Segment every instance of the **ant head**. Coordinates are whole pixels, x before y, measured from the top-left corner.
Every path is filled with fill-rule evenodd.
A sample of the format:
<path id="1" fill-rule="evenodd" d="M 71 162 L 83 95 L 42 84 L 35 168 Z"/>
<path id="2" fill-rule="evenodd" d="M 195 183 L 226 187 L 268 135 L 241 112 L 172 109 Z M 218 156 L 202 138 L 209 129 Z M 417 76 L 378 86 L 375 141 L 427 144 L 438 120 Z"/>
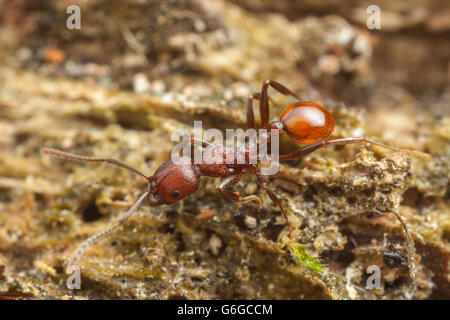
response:
<path id="1" fill-rule="evenodd" d="M 149 193 L 147 197 L 147 200 L 150 206 L 158 206 L 164 204 L 172 204 L 182 199 L 196 191 L 199 185 L 199 178 L 194 166 L 188 157 L 179 157 L 176 162 L 169 160 L 165 161 L 157 170 L 153 176 L 149 178 Z"/>
<path id="2" fill-rule="evenodd" d="M 302 102 L 297 102 L 286 107 L 282 112 L 280 117 L 280 121 L 290 138 L 299 143 L 304 144 L 311 144 L 327 138 L 333 130 L 334 126 L 334 121 L 333 117 L 329 111 L 317 103 L 306 101 L 300 101 Z"/>

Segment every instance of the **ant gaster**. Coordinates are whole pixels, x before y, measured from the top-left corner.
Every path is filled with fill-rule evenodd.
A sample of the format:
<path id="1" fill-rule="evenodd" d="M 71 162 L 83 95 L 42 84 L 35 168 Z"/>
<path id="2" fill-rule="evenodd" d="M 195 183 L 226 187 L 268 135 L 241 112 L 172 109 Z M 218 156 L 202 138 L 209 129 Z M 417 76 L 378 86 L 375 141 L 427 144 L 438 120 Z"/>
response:
<path id="1" fill-rule="evenodd" d="M 189 157 L 182 163 L 176 163 L 171 159 L 164 162 L 156 171 L 153 176 L 148 176 L 120 161 L 108 158 L 95 158 L 80 156 L 53 149 L 45 148 L 41 150 L 42 154 L 73 160 L 96 162 L 107 162 L 134 172 L 148 180 L 148 188 L 134 203 L 131 207 L 118 221 L 115 225 L 85 240 L 73 255 L 67 267 L 67 272 L 70 273 L 83 253 L 94 241 L 119 227 L 131 216 L 145 198 L 150 206 L 158 206 L 164 204 L 172 204 L 195 192 L 199 186 L 199 180 L 203 176 L 224 178 L 217 187 L 217 191 L 233 201 L 243 203 L 250 201 L 257 201 L 259 210 L 261 206 L 261 200 L 257 195 L 240 196 L 239 193 L 230 191 L 228 187 L 239 182 L 244 173 L 249 172 L 255 175 L 260 186 L 280 209 L 288 227 L 292 241 L 295 241 L 295 236 L 288 219 L 287 214 L 277 196 L 268 188 L 266 183 L 263 179 L 257 164 L 251 164 L 248 160 L 251 151 L 258 146 L 253 142 L 246 142 L 244 147 L 231 149 L 202 140 L 191 138 L 189 143 L 199 145 L 205 148 L 202 152 L 202 157 L 204 161 L 200 164 L 194 164 Z M 292 160 L 300 158 L 320 148 L 330 145 L 339 145 L 359 143 L 368 143 L 399 152 L 428 157 L 428 155 L 420 152 L 400 149 L 380 144 L 361 137 L 355 137 L 326 140 L 332 132 L 334 127 L 334 119 L 329 111 L 317 103 L 308 101 L 299 101 L 289 105 L 282 112 L 279 121 L 269 123 L 269 103 L 268 88 L 271 87 L 282 94 L 300 98 L 286 87 L 272 80 L 268 80 L 263 83 L 261 93 L 255 93 L 248 98 L 247 109 L 247 128 L 255 128 L 253 101 L 258 99 L 262 128 L 267 129 L 269 133 L 258 138 L 268 142 L 274 135 L 281 135 L 285 133 L 295 142 L 306 145 L 292 152 L 278 156 L 278 160 Z M 246 163 L 242 164 L 235 163 L 230 164 L 225 161 L 224 156 L 229 151 L 236 154 L 240 152 L 245 154 Z"/>

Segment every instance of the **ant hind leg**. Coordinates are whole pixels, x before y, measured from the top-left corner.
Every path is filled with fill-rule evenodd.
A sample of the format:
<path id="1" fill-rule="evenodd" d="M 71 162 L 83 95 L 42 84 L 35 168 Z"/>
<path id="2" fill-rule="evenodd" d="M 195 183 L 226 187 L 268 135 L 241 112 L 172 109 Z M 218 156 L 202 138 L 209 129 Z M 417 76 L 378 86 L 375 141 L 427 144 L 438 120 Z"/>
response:
<path id="1" fill-rule="evenodd" d="M 261 98 L 261 94 L 259 93 L 254 93 L 248 97 L 247 104 L 247 111 L 246 115 L 247 117 L 247 128 L 249 129 L 251 128 L 255 129 L 255 121 L 254 116 L 253 101 L 256 100 L 260 100 Z M 269 101 L 276 105 L 275 101 L 269 97 L 268 96 Z"/>
<path id="2" fill-rule="evenodd" d="M 247 111 L 246 115 L 247 119 L 247 129 L 255 129 L 255 123 L 253 105 L 253 100 L 256 99 L 254 95 L 248 97 L 247 106 Z"/>
<path id="3" fill-rule="evenodd" d="M 269 121 L 269 103 L 268 90 L 269 86 L 276 90 L 280 93 L 285 95 L 289 95 L 301 100 L 301 98 L 284 86 L 277 82 L 272 80 L 266 80 L 263 84 L 261 91 L 260 98 L 260 114 L 262 126 L 263 128 L 267 128 Z"/>

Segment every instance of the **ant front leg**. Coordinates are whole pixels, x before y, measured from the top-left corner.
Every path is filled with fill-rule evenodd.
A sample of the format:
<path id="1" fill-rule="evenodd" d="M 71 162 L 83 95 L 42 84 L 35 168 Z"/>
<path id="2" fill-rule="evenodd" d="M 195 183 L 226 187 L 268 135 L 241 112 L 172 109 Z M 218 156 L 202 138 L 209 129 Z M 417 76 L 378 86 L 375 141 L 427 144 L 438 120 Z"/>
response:
<path id="1" fill-rule="evenodd" d="M 351 137 L 349 138 L 345 138 L 337 139 L 322 141 L 309 145 L 300 148 L 294 151 L 284 155 L 281 155 L 277 158 L 280 160 L 291 160 L 298 159 L 305 156 L 310 153 L 316 150 L 329 145 L 340 145 L 360 143 L 368 143 L 374 145 L 397 152 L 399 152 L 417 156 L 429 158 L 430 156 L 425 153 L 404 149 L 397 148 L 381 144 L 361 137 Z"/>
<path id="2" fill-rule="evenodd" d="M 297 95 L 287 88 L 279 83 L 275 81 L 271 80 L 266 80 L 263 84 L 260 96 L 260 114 L 262 126 L 263 128 L 267 128 L 269 123 L 269 103 L 268 90 L 269 86 L 276 90 L 280 93 L 285 95 L 289 95 L 295 97 L 300 100 L 302 100 Z"/>
<path id="3" fill-rule="evenodd" d="M 252 195 L 243 197 L 239 196 L 239 192 L 233 192 L 227 189 L 227 187 L 228 187 L 235 184 L 240 181 L 242 174 L 238 174 L 236 175 L 230 176 L 224 179 L 215 189 L 229 199 L 234 201 L 236 202 L 243 203 L 251 201 L 257 201 L 258 203 L 258 212 L 260 211 L 262 204 L 262 203 L 259 197 L 255 195 Z"/>
<path id="4" fill-rule="evenodd" d="M 189 139 L 183 139 L 182 143 L 181 143 L 179 151 L 182 151 L 187 145 L 196 146 L 194 145 L 200 146 L 203 148 L 212 147 L 216 147 L 218 146 L 214 144 L 205 140 L 192 137 L 189 137 Z"/>
<path id="5" fill-rule="evenodd" d="M 214 144 L 205 140 L 194 138 L 191 137 L 190 140 L 190 144 L 193 145 L 198 144 L 196 145 L 201 145 L 203 147 L 213 147 L 218 146 Z"/>

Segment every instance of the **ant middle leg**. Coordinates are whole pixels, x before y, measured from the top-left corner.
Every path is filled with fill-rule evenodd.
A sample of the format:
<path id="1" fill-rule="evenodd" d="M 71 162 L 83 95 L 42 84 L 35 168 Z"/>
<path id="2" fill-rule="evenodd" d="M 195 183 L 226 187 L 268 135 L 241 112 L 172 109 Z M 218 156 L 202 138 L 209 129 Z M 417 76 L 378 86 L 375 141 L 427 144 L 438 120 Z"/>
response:
<path id="1" fill-rule="evenodd" d="M 295 234 L 292 227 L 290 223 L 286 212 L 282 205 L 281 200 L 276 196 L 274 192 L 269 189 L 266 182 L 264 181 L 262 176 L 258 173 L 260 172 L 255 171 L 255 174 L 257 178 L 258 183 L 263 190 L 267 193 L 270 198 L 280 209 L 286 222 L 290 235 L 291 241 L 296 242 L 296 239 Z"/>
<path id="2" fill-rule="evenodd" d="M 418 151 L 414 151 L 410 150 L 397 148 L 381 144 L 361 137 L 352 137 L 348 138 L 345 138 L 329 140 L 322 141 L 309 145 L 300 148 L 294 151 L 284 155 L 281 155 L 277 158 L 280 160 L 292 160 L 300 158 L 316 150 L 329 145 L 340 145 L 360 143 L 368 143 L 374 145 L 397 152 L 399 152 L 422 157 L 429 158 L 430 155 Z"/>
<path id="3" fill-rule="evenodd" d="M 241 197 L 238 192 L 234 192 L 227 189 L 227 187 L 228 187 L 235 184 L 240 181 L 242 174 L 238 174 L 236 175 L 230 176 L 224 179 L 215 189 L 229 199 L 233 201 L 241 203 L 245 203 L 251 201 L 256 201 L 258 204 L 257 211 L 259 212 L 261 208 L 262 204 L 261 200 L 258 196 L 254 195 L 244 196 L 246 197 Z"/>

